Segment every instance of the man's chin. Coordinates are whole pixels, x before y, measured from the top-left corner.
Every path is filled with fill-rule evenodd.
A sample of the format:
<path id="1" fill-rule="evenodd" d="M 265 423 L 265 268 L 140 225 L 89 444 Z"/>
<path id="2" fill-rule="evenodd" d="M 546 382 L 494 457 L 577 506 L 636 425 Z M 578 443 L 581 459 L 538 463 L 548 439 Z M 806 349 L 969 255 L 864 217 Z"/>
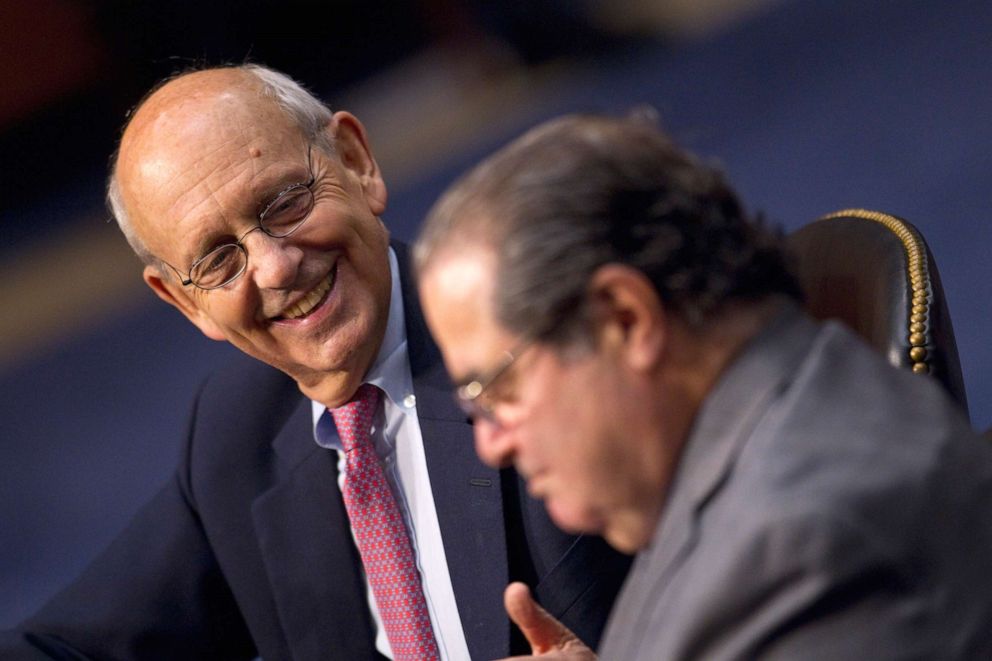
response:
<path id="1" fill-rule="evenodd" d="M 560 498 L 550 497 L 545 500 L 545 506 L 552 521 L 565 532 L 576 534 L 600 534 L 602 529 L 599 521 L 588 509 L 572 505 Z"/>
<path id="2" fill-rule="evenodd" d="M 318 373 L 308 372 L 302 375 L 289 373 L 296 381 L 301 392 L 308 398 L 320 403 L 329 408 L 336 408 L 348 402 L 362 382 L 361 376 L 357 376 L 350 370 L 329 370 Z"/>
<path id="3" fill-rule="evenodd" d="M 332 338 L 320 340 L 294 352 L 293 361 L 284 366 L 275 365 L 296 381 L 302 393 L 311 399 L 332 408 L 342 405 L 348 401 L 360 385 L 374 357 L 371 351 L 373 346 L 377 349 L 379 343 L 372 344 L 365 339 L 359 329 L 343 329 L 336 332 Z"/>

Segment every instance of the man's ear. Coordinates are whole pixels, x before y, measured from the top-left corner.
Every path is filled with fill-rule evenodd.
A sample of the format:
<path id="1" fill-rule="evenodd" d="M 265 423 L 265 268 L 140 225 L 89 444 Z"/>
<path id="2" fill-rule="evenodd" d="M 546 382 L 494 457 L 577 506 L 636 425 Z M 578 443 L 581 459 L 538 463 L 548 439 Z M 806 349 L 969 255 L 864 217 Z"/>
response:
<path id="1" fill-rule="evenodd" d="M 624 360 L 634 369 L 641 371 L 653 369 L 662 358 L 667 340 L 667 316 L 666 311 L 652 283 L 642 271 L 620 264 L 607 264 L 596 270 L 590 280 L 588 288 L 593 307 L 593 322 L 597 332 L 597 341 L 608 345 L 611 350 L 618 351 Z"/>
<path id="2" fill-rule="evenodd" d="M 327 128 L 329 138 L 343 165 L 355 175 L 360 182 L 367 202 L 373 214 L 379 216 L 386 210 L 387 190 L 378 165 L 372 153 L 364 127 L 356 117 L 345 111 L 339 111 L 334 114 Z"/>
<path id="3" fill-rule="evenodd" d="M 176 308 L 204 333 L 208 338 L 221 341 L 227 340 L 225 336 L 214 322 L 205 316 L 189 297 L 186 292 L 170 278 L 163 276 L 157 267 L 150 265 L 145 265 L 143 272 L 143 278 L 146 283 L 162 300 Z"/>

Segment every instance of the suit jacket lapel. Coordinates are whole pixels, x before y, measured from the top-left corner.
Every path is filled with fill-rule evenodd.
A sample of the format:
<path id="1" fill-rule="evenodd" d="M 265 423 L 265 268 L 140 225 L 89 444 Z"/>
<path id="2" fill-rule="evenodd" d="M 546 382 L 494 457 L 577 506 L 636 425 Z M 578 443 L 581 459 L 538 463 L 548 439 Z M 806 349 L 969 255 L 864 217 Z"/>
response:
<path id="1" fill-rule="evenodd" d="M 278 482 L 254 501 L 252 511 L 257 537 L 281 622 L 294 659 L 375 659 L 373 635 L 366 603 L 363 579 L 358 569 L 360 562 L 350 536 L 347 518 L 337 484 L 337 454 L 320 448 L 312 440 L 310 401 L 301 397 L 300 405 L 272 444 L 278 455 Z"/>
<path id="2" fill-rule="evenodd" d="M 706 505 L 727 481 L 739 452 L 770 405 L 788 384 L 815 336 L 816 326 L 790 304 L 742 352 L 721 377 L 699 411 L 668 495 L 661 521 L 649 548 L 638 557 L 634 572 L 640 577 L 650 576 L 652 580 L 625 588 L 622 600 L 622 611 L 629 613 L 645 612 L 644 601 L 659 599 L 673 574 L 690 554 L 699 530 L 699 518 Z M 631 628 L 629 632 L 611 631 L 611 635 L 627 639 L 651 633 L 634 618 L 625 620 Z"/>
<path id="3" fill-rule="evenodd" d="M 472 658 L 498 658 L 509 654 L 510 629 L 502 604 L 502 592 L 508 580 L 502 497 L 499 472 L 483 465 L 475 455 L 471 425 L 453 399 L 451 383 L 447 375 L 438 349 L 431 339 L 422 316 L 405 246 L 394 243 L 401 272 L 408 351 L 428 469 L 448 567 L 465 636 Z"/>

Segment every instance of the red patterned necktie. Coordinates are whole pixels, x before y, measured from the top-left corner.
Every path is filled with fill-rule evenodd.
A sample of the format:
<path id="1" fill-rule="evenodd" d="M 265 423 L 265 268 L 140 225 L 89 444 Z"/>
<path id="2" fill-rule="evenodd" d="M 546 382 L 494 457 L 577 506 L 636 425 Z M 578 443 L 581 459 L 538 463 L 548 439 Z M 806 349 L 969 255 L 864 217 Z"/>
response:
<path id="1" fill-rule="evenodd" d="M 391 647 L 396 661 L 427 661 L 440 659 L 411 545 L 403 518 L 380 465 L 370 435 L 371 423 L 380 398 L 380 389 L 370 384 L 362 384 L 351 401 L 339 408 L 331 410 L 346 456 L 343 492 L 344 502 L 368 579 Z"/>

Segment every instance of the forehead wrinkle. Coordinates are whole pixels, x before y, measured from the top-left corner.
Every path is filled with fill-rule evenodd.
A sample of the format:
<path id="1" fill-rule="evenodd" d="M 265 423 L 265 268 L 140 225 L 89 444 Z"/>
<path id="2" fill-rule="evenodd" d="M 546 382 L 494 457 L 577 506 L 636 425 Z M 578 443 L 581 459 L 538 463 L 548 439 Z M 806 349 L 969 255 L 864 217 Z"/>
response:
<path id="1" fill-rule="evenodd" d="M 183 244 L 188 247 L 183 251 L 191 251 L 184 256 L 192 260 L 200 257 L 209 246 L 213 236 L 218 234 L 237 233 L 237 224 L 240 217 L 249 215 L 252 203 L 249 196 L 244 194 L 238 189 L 237 182 L 242 179 L 246 168 L 234 170 L 237 164 L 216 167 L 212 172 L 223 172 L 228 169 L 227 175 L 223 181 L 218 182 L 209 177 L 202 178 L 194 187 L 186 191 L 174 200 L 168 209 L 168 214 L 179 219 L 178 224 L 185 227 Z M 225 189 L 233 186 L 235 190 L 231 195 L 225 195 Z"/>

